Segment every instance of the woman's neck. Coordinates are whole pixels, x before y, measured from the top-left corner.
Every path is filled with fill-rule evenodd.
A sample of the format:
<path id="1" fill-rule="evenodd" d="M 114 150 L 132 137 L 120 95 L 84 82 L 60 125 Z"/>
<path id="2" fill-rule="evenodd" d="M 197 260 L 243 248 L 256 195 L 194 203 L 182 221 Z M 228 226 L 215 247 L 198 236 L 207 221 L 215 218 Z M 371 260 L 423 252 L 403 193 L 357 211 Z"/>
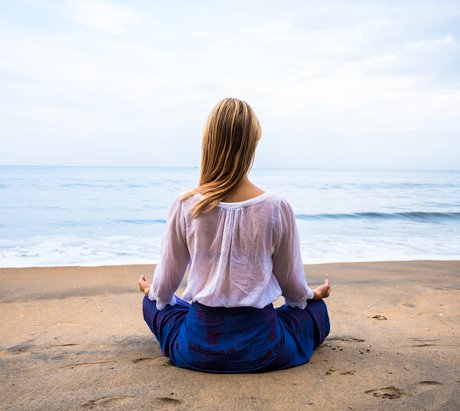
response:
<path id="1" fill-rule="evenodd" d="M 264 191 L 255 185 L 249 180 L 246 175 L 235 190 L 224 198 L 222 201 L 227 202 L 236 202 L 245 201 L 258 196 L 264 193 Z"/>

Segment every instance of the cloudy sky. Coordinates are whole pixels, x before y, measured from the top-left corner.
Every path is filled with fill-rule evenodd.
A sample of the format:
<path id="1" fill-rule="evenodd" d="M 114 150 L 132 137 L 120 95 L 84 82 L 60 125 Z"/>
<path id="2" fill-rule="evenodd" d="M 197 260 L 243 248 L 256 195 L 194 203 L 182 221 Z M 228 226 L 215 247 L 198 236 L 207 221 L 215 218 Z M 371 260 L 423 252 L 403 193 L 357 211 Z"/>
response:
<path id="1" fill-rule="evenodd" d="M 0 0 L 0 164 L 186 166 L 198 166 L 202 128 L 208 113 L 217 101 L 227 96 L 245 99 L 256 111 L 264 130 L 256 159 L 255 167 L 443 169 L 460 169 L 460 1 L 288 1 L 147 1 L 44 1 Z"/>

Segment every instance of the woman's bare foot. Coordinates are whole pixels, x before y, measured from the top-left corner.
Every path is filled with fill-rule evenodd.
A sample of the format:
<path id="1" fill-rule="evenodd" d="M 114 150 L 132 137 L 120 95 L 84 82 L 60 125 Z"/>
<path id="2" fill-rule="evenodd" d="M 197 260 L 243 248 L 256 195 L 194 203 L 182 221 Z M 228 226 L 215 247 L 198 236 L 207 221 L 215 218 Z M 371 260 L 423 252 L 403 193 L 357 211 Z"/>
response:
<path id="1" fill-rule="evenodd" d="M 314 289 L 314 296 L 313 300 L 319 300 L 325 298 L 327 298 L 330 294 L 331 290 L 330 286 L 329 281 L 327 278 L 324 282 L 324 284 Z"/>

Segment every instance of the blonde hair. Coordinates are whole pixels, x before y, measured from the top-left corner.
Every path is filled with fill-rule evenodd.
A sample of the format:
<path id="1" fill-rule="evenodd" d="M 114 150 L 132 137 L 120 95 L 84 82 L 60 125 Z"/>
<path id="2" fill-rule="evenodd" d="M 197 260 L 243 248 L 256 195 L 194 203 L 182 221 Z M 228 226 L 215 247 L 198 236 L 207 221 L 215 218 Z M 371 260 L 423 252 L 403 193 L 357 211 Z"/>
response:
<path id="1" fill-rule="evenodd" d="M 192 212 L 192 217 L 197 217 L 203 212 L 213 209 L 219 202 L 236 189 L 252 167 L 256 147 L 261 135 L 261 128 L 258 120 L 253 110 L 245 101 L 233 98 L 225 98 L 216 104 L 208 117 L 204 129 L 202 142 L 201 165 L 199 184 L 196 188 L 183 195 L 181 201 L 197 193 L 204 196 L 195 205 Z"/>

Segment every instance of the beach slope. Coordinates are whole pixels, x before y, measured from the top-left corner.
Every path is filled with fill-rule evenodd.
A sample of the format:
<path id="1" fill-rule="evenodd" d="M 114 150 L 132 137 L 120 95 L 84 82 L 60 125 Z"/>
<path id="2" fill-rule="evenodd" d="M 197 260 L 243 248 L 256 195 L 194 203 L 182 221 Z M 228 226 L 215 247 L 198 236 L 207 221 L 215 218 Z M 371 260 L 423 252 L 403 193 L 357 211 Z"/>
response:
<path id="1" fill-rule="evenodd" d="M 211 410 L 379 410 L 460 409 L 460 354 L 459 350 L 460 324 L 460 261 L 411 261 L 306 265 L 305 269 L 309 283 L 312 287 L 322 282 L 327 274 L 334 290 L 327 301 L 331 318 L 331 334 L 306 365 L 283 371 L 248 375 L 217 375 L 176 368 L 163 356 L 159 347 L 143 320 L 141 310 L 142 294 L 138 291 L 137 278 L 141 273 L 150 277 L 154 267 L 145 265 L 0 269 L 0 408 L 9 410 L 100 409 Z"/>

